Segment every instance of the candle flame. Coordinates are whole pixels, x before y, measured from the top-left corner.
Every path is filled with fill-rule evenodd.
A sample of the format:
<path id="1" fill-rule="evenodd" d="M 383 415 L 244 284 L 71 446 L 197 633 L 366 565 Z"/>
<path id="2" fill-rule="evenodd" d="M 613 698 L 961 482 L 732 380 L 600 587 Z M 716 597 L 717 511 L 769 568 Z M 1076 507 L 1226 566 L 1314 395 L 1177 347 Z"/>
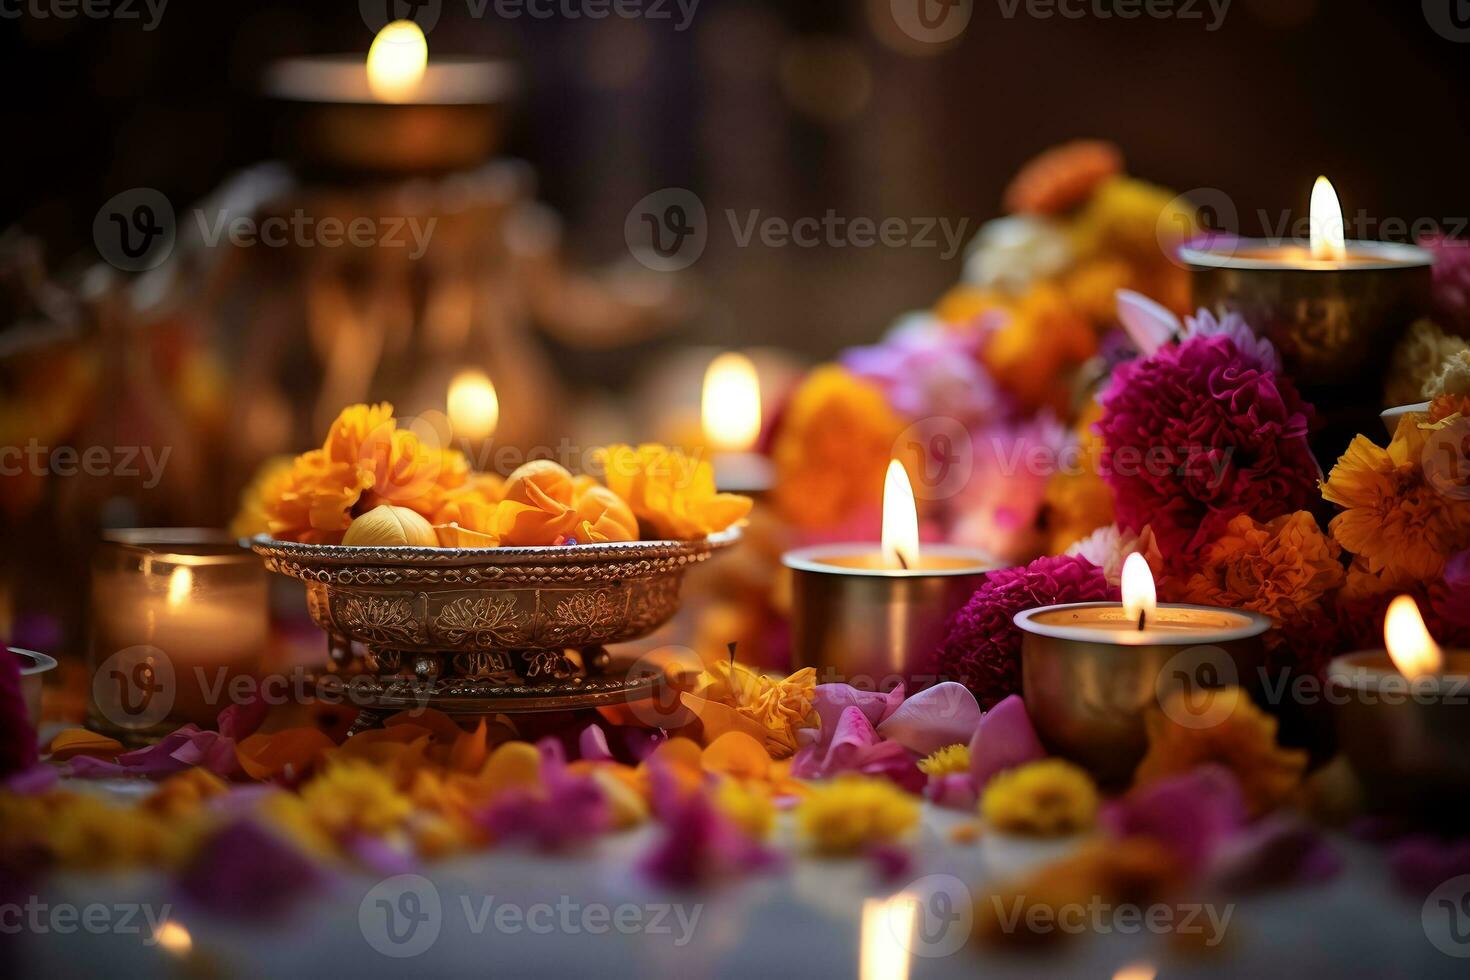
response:
<path id="1" fill-rule="evenodd" d="M 187 956 L 192 950 L 192 937 L 189 931 L 181 924 L 174 920 L 170 919 L 161 923 L 158 928 L 155 937 L 157 944 L 174 956 L 181 957 Z"/>
<path id="2" fill-rule="evenodd" d="M 193 577 L 192 570 L 185 566 L 179 566 L 174 568 L 170 575 L 167 590 L 167 604 L 174 607 L 180 606 L 186 600 L 193 588 Z"/>
<path id="3" fill-rule="evenodd" d="M 899 460 L 892 460 L 886 473 L 883 499 L 882 535 L 882 552 L 885 566 L 889 568 L 917 568 L 920 556 L 917 511 L 913 489 L 907 472 Z"/>
<path id="4" fill-rule="evenodd" d="M 369 50 L 366 65 L 369 87 L 377 98 L 391 102 L 405 102 L 418 86 L 427 69 L 427 45 L 424 33 L 415 22 L 407 20 L 398 20 L 387 24 L 376 36 Z"/>
<path id="5" fill-rule="evenodd" d="M 1320 176 L 1315 183 L 1312 193 L 1310 207 L 1310 233 L 1312 259 L 1337 262 L 1347 257 L 1343 214 L 1338 196 L 1331 182 L 1324 176 Z"/>
<path id="6" fill-rule="evenodd" d="M 1395 665 L 1406 678 L 1413 679 L 1437 673 L 1442 669 L 1444 660 L 1442 651 L 1429 634 L 1414 598 L 1407 595 L 1399 595 L 1390 603 L 1385 617 L 1384 628 L 1385 640 L 1388 652 Z"/>
<path id="7" fill-rule="evenodd" d="M 910 970 L 910 951 L 913 945 L 917 911 L 917 897 L 908 893 L 900 893 L 887 899 L 868 899 L 863 904 L 861 926 L 859 974 L 861 980 L 907 980 Z"/>
<path id="8" fill-rule="evenodd" d="M 728 351 L 713 359 L 705 373 L 701 406 L 702 426 L 706 441 L 717 451 L 742 452 L 750 450 L 758 439 L 762 424 L 762 414 L 759 378 L 753 362 L 743 354 Z"/>
<path id="9" fill-rule="evenodd" d="M 489 377 L 482 371 L 470 369 L 462 371 L 453 378 L 448 388 L 447 401 L 447 413 L 454 432 L 461 437 L 473 440 L 485 439 L 493 434 L 498 424 L 500 410 L 496 390 Z"/>
<path id="10" fill-rule="evenodd" d="M 1112 980 L 1154 980 L 1157 974 L 1156 968 L 1149 962 L 1141 961 L 1125 965 L 1114 973 Z"/>
<path id="11" fill-rule="evenodd" d="M 1155 612 L 1157 603 L 1155 582 L 1148 562 L 1139 552 L 1129 553 L 1124 562 L 1121 575 L 1121 593 L 1125 614 L 1130 622 L 1138 621 L 1141 629 L 1147 618 Z"/>

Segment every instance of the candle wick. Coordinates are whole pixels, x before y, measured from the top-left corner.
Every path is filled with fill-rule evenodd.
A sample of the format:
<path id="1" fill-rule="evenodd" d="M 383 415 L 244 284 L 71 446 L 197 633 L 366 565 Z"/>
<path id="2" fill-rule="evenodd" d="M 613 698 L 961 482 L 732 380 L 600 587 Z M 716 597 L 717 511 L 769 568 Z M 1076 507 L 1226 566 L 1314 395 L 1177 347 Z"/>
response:
<path id="1" fill-rule="evenodd" d="M 1146 616 L 1146 610 L 1140 610 L 1140 613 L 1138 623 L 1138 630 L 1142 632 L 1145 628 Z"/>
<path id="2" fill-rule="evenodd" d="M 727 644 L 727 647 L 729 651 L 729 660 L 732 671 L 735 664 L 736 657 L 737 641 L 733 641 Z"/>
<path id="3" fill-rule="evenodd" d="M 895 557 L 903 570 L 908 570 L 910 566 L 901 551 L 895 551 Z"/>

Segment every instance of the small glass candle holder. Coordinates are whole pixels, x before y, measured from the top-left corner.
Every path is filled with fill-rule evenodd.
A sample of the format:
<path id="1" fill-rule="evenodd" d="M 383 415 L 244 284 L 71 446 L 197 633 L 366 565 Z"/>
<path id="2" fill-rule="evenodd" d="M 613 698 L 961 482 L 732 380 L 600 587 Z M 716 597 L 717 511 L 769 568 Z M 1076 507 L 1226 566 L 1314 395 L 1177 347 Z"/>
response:
<path id="1" fill-rule="evenodd" d="M 267 578 L 260 559 L 224 532 L 190 527 L 107 531 L 93 564 L 91 641 L 89 663 L 92 680 L 90 722 L 94 728 L 135 742 L 158 736 L 185 722 L 211 726 L 220 711 L 242 695 L 241 679 L 252 680 L 260 667 L 268 635 Z"/>

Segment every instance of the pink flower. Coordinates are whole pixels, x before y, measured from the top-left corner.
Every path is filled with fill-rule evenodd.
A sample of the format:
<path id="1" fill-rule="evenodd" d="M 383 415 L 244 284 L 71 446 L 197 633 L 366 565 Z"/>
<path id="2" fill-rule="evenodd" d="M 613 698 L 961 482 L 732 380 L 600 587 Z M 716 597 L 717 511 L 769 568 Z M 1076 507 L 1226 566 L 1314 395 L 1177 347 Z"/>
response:
<path id="1" fill-rule="evenodd" d="M 980 793 L 997 773 L 1044 758 L 1046 753 L 1034 729 L 1022 699 L 1017 695 L 1010 695 L 1002 700 L 983 716 L 969 745 L 971 759 L 970 780 L 975 791 Z"/>
<path id="2" fill-rule="evenodd" d="M 843 708 L 831 726 L 824 719 L 819 739 L 803 746 L 792 759 L 791 776 L 804 779 L 826 778 L 842 772 L 853 772 L 889 778 L 910 792 L 919 793 L 925 784 L 925 776 L 917 767 L 918 755 L 897 742 L 883 740 L 870 719 L 857 704 Z"/>
<path id="3" fill-rule="evenodd" d="M 565 758 L 560 744 L 554 738 L 546 738 L 537 743 L 542 755 L 542 774 L 544 794 L 515 790 L 504 793 L 495 800 L 481 818 L 484 825 L 498 840 L 521 840 L 530 842 L 540 850 L 552 851 L 586 840 L 607 828 L 611 819 L 605 795 L 596 782 L 588 777 L 571 775 L 566 771 Z"/>
<path id="4" fill-rule="evenodd" d="M 180 876 L 179 883 L 182 892 L 199 908 L 235 918 L 266 919 L 283 919 L 289 916 L 293 901 L 319 892 L 329 879 L 309 858 L 276 835 L 248 819 L 239 819 L 228 824 L 208 839 Z"/>
<path id="5" fill-rule="evenodd" d="M 1009 695 L 1021 693 L 1020 657 L 1021 635 L 1012 618 L 1021 611 L 1050 604 L 1118 599 L 1117 589 L 1109 586 L 1101 568 L 1084 558 L 1073 556 L 1049 556 L 1036 559 L 1027 566 L 1004 569 L 989 573 L 978 590 L 951 621 L 947 635 L 934 656 L 934 675 L 961 682 L 975 694 L 981 707 L 991 708 Z"/>
<path id="6" fill-rule="evenodd" d="M 655 882 L 674 887 L 687 888 L 777 867 L 780 863 L 780 856 L 746 834 L 719 812 L 705 792 L 680 793 L 663 767 L 655 766 L 651 774 L 656 805 L 654 810 L 663 825 L 663 835 L 640 861 L 640 870 Z"/>
<path id="7" fill-rule="evenodd" d="M 982 330 L 953 331 L 926 314 L 915 314 L 900 321 L 877 346 L 851 348 L 842 355 L 842 364 L 858 376 L 873 382 L 883 389 L 892 408 L 910 422 L 936 417 L 951 418 L 968 428 L 996 418 L 1008 408 L 1003 396 L 978 357 L 985 336 Z"/>
<path id="8" fill-rule="evenodd" d="M 1207 864 L 1223 841 L 1245 824 L 1246 814 L 1239 786 L 1233 774 L 1221 766 L 1207 765 L 1185 774 L 1139 787 L 1125 797 L 1107 804 L 1101 813 L 1100 822 L 1115 837 L 1147 836 L 1159 841 L 1171 850 L 1186 868 L 1197 871 Z"/>
<path id="9" fill-rule="evenodd" d="M 1197 550 L 1231 517 L 1246 512 L 1260 522 L 1304 508 L 1315 499 L 1319 471 L 1306 441 L 1312 410 L 1300 398 L 1290 380 L 1261 367 L 1255 355 L 1244 354 L 1228 334 L 1195 337 L 1118 368 L 1103 398 L 1104 414 L 1097 427 L 1104 440 L 1101 474 L 1115 492 L 1117 523 L 1130 532 L 1152 525 L 1166 561 L 1175 564 Z"/>
<path id="10" fill-rule="evenodd" d="M 1432 252 L 1435 260 L 1432 272 L 1432 302 L 1435 321 L 1450 334 L 1470 335 L 1470 241 L 1452 238 L 1437 233 L 1419 239 L 1418 244 Z"/>
<path id="11" fill-rule="evenodd" d="M 971 471 L 967 483 L 949 500 L 954 512 L 950 538 L 955 542 L 980 548 L 996 558 L 1008 561 L 1019 560 L 1041 552 L 1041 536 L 1037 525 L 1049 481 L 1058 470 L 1064 454 L 1076 438 L 1048 412 L 1020 424 L 996 425 L 973 433 L 971 444 Z"/>
<path id="12" fill-rule="evenodd" d="M 973 736 L 981 719 L 981 711 L 973 694 L 960 683 L 942 682 L 907 699 L 892 713 L 876 726 L 877 733 L 885 739 L 896 742 L 921 756 L 927 756 L 949 745 L 968 743 Z"/>

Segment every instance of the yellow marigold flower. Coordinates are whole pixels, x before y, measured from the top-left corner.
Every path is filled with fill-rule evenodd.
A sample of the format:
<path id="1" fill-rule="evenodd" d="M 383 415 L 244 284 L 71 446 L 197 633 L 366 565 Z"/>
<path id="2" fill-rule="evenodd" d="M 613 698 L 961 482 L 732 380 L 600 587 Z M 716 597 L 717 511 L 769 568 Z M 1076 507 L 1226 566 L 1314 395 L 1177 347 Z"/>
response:
<path id="1" fill-rule="evenodd" d="M 797 747 L 796 730 L 816 725 L 814 707 L 816 672 L 814 668 L 804 668 L 783 679 L 761 673 L 741 664 L 717 660 L 703 671 L 694 689 L 683 696 L 684 703 L 703 721 L 705 741 L 711 743 L 730 731 L 742 731 L 757 739 L 773 760 L 792 756 Z"/>
<path id="2" fill-rule="evenodd" d="M 964 773 L 969 771 L 971 761 L 969 747 L 961 742 L 941 748 L 918 762 L 919 769 L 927 775 L 936 776 Z"/>
<path id="3" fill-rule="evenodd" d="M 748 835 L 761 840 L 768 837 L 774 825 L 776 809 L 768 787 L 761 783 L 744 781 L 731 777 L 727 777 L 720 780 L 713 793 L 713 802 L 716 809 L 727 817 Z"/>
<path id="4" fill-rule="evenodd" d="M 963 327 L 987 313 L 1008 309 L 1010 305 L 1010 299 L 997 291 L 984 289 L 971 285 L 963 284 L 954 287 L 939 300 L 932 311 L 936 318 L 953 327 Z"/>
<path id="5" fill-rule="evenodd" d="M 746 496 L 716 492 L 713 469 L 708 461 L 689 456 L 677 449 L 657 444 L 643 444 L 636 447 L 620 444 L 608 446 L 599 453 L 607 488 L 628 505 L 641 523 L 654 537 L 678 540 L 695 540 L 726 529 L 744 520 L 751 510 L 752 500 Z"/>
<path id="6" fill-rule="evenodd" d="M 447 491 L 464 486 L 469 476 L 467 461 L 459 451 L 425 446 L 417 434 L 408 430 L 395 430 L 385 440 L 369 444 L 376 452 L 370 457 L 365 457 L 359 465 L 369 467 L 372 475 L 371 484 L 356 511 L 360 513 L 385 503 L 406 507 L 426 516 L 437 512 Z"/>
<path id="7" fill-rule="evenodd" d="M 909 832 L 918 822 L 920 810 L 919 801 L 886 779 L 848 774 L 816 786 L 797 806 L 796 817 L 803 836 L 817 852 L 830 855 L 850 854 L 870 844 L 895 842 Z"/>
<path id="8" fill-rule="evenodd" d="M 1048 758 L 1000 773 L 987 784 L 981 800 L 981 814 L 992 828 L 1015 833 L 1043 836 L 1060 836 L 1090 830 L 1094 824 L 1099 806 L 1099 796 L 1094 782 L 1084 770 L 1062 759 Z"/>
<path id="9" fill-rule="evenodd" d="M 353 760 L 334 763 L 305 785 L 299 796 L 316 822 L 325 832 L 335 837 L 351 832 L 381 834 L 399 828 L 414 810 L 412 801 L 398 791 L 389 776 L 369 763 Z"/>
<path id="10" fill-rule="evenodd" d="M 372 472 L 352 463 L 333 463 L 322 450 L 313 450 L 296 457 L 285 479 L 273 482 L 263 489 L 262 509 L 266 530 L 273 538 L 319 544 L 338 544 L 352 520 L 351 511 L 372 481 Z"/>
<path id="11" fill-rule="evenodd" d="M 228 785 L 222 779 L 205 769 L 194 767 L 171 776 L 162 782 L 157 788 L 141 805 L 144 810 L 164 816 L 181 816 L 196 812 L 210 799 L 228 792 Z"/>
<path id="12" fill-rule="evenodd" d="M 91 795 L 69 796 L 50 811 L 45 829 L 46 845 L 61 866 L 72 869 L 87 870 L 121 869 L 181 858 L 186 842 L 191 846 L 195 834 L 188 833 L 187 821 L 165 821 L 158 816 L 130 807 L 115 806 Z"/>
<path id="13" fill-rule="evenodd" d="M 1071 305 L 1095 324 L 1106 324 L 1116 321 L 1117 290 L 1138 286 L 1134 273 L 1127 262 L 1116 258 L 1095 258 L 1080 264 L 1062 278 L 1061 285 Z"/>
<path id="14" fill-rule="evenodd" d="M 1184 585 L 1182 602 L 1247 609 L 1266 615 L 1278 625 L 1299 623 L 1319 613 L 1324 597 L 1344 584 L 1345 576 L 1340 559 L 1341 548 L 1323 534 L 1313 515 L 1302 510 L 1261 524 L 1245 514 L 1230 520 L 1223 535 L 1203 549 L 1197 570 Z"/>
<path id="15" fill-rule="evenodd" d="M 1307 752 L 1280 748 L 1276 742 L 1277 720 L 1260 710 L 1238 686 L 1203 692 L 1175 691 L 1164 703 L 1161 710 L 1150 713 L 1147 723 L 1149 749 L 1135 772 L 1135 782 L 1140 785 L 1187 772 L 1209 762 L 1231 769 L 1240 783 L 1248 808 L 1254 816 L 1270 811 L 1291 795 L 1300 782 L 1307 763 Z"/>
<path id="16" fill-rule="evenodd" d="M 1071 395 L 1067 376 L 1095 353 L 1097 348 L 1096 332 L 1086 316 L 1070 303 L 1062 289 L 1052 283 L 1038 283 L 1021 298 L 1003 325 L 989 337 L 982 351 L 982 359 L 993 375 L 1022 406 L 1032 411 L 1048 406 L 1059 412 L 1066 412 Z"/>
<path id="17" fill-rule="evenodd" d="M 1439 576 L 1448 557 L 1470 545 L 1470 500 L 1445 495 L 1431 483 L 1426 473 L 1425 447 L 1434 432 L 1421 424 L 1422 416 L 1403 416 L 1387 449 L 1379 447 L 1364 435 L 1357 435 L 1322 486 L 1323 498 L 1346 509 L 1330 521 L 1331 534 L 1344 548 L 1365 560 L 1368 571 L 1407 575 L 1422 582 Z"/>
<path id="18" fill-rule="evenodd" d="M 879 509 L 885 473 L 905 424 L 892 410 L 881 390 L 837 365 L 823 365 L 810 373 L 792 396 L 774 442 L 772 455 L 778 476 L 773 498 L 780 513 L 792 523 L 807 529 L 836 526 L 866 508 Z"/>
<path id="19" fill-rule="evenodd" d="M 1431 400 L 1428 412 L 1428 418 L 1431 423 L 1439 423 L 1450 419 L 1455 416 L 1463 416 L 1470 417 L 1470 395 L 1462 394 L 1441 394 Z"/>
<path id="20" fill-rule="evenodd" d="M 1338 595 L 1339 601 L 1348 603 L 1370 599 L 1390 593 L 1395 594 L 1408 591 L 1418 584 L 1416 579 L 1405 573 L 1385 568 L 1372 572 L 1363 558 L 1355 556 L 1346 573 L 1344 584 Z"/>
<path id="21" fill-rule="evenodd" d="M 269 521 L 266 510 L 266 501 L 279 498 L 290 483 L 295 458 L 288 456 L 277 456 L 267 460 L 259 467 L 249 483 L 241 492 L 237 512 L 230 525 L 230 533 L 237 538 L 248 538 L 258 534 L 270 532 Z"/>
<path id="22" fill-rule="evenodd" d="M 386 453 L 386 443 L 397 429 L 392 403 L 384 402 L 376 405 L 358 404 L 344 408 L 330 426 L 322 448 L 330 462 L 357 465 L 366 460 L 372 460 Z"/>
<path id="23" fill-rule="evenodd" d="M 1198 228 L 1196 212 L 1171 191 L 1127 176 L 1116 176 L 1101 183 L 1076 219 L 1072 229 L 1074 245 L 1079 256 L 1088 257 L 1104 255 L 1119 256 L 1142 268 L 1153 269 L 1160 263 L 1173 263 L 1164 246 L 1171 242 L 1182 242 L 1193 236 Z"/>

